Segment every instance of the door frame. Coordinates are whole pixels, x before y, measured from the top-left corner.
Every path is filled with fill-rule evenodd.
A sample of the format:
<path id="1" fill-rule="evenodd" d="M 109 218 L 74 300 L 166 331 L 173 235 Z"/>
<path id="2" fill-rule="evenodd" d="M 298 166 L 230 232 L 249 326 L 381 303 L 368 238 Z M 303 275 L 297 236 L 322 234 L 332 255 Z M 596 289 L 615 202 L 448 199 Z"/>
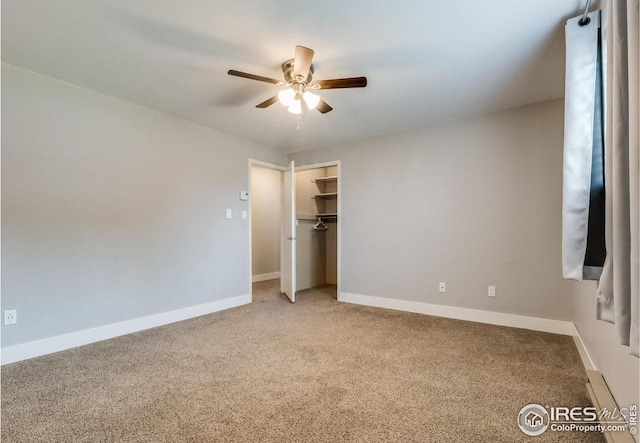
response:
<path id="1" fill-rule="evenodd" d="M 338 180 L 337 187 L 338 191 L 337 208 L 338 212 L 337 225 L 337 300 L 340 301 L 341 295 L 341 270 L 342 260 L 341 256 L 342 244 L 342 230 L 341 226 L 342 220 L 342 184 L 343 178 L 340 160 L 331 161 L 311 164 L 295 167 L 293 171 L 299 171 L 333 166 L 337 166 L 338 172 Z M 283 173 L 287 167 L 250 158 L 248 159 L 248 183 L 249 201 L 248 210 L 249 250 L 249 258 L 248 262 L 249 270 L 249 292 L 251 300 L 253 302 L 252 259 L 252 219 L 251 204 L 253 196 L 252 191 L 251 168 L 256 166 L 279 171 Z"/>
<path id="2" fill-rule="evenodd" d="M 341 160 L 336 160 L 332 161 L 311 164 L 307 164 L 300 166 L 295 166 L 294 171 L 299 171 L 337 166 L 338 173 L 337 190 L 338 194 L 337 201 L 337 209 L 338 213 L 337 222 L 337 292 L 336 297 L 338 301 L 341 301 L 341 266 L 342 262 L 341 258 L 342 240 L 341 226 L 342 216 L 342 184 L 343 178 L 341 168 Z"/>
<path id="3" fill-rule="evenodd" d="M 253 301 L 253 278 L 252 271 L 253 273 L 252 254 L 252 209 L 251 211 L 253 197 L 252 192 L 252 167 L 255 166 L 267 169 L 276 170 L 282 173 L 287 168 L 279 165 L 250 158 L 248 160 L 248 189 L 249 197 L 248 213 L 249 245 L 249 294 L 252 303 Z M 283 202 L 281 199 L 281 213 L 282 211 L 282 206 Z M 281 194 L 282 192 L 282 182 L 281 184 Z"/>

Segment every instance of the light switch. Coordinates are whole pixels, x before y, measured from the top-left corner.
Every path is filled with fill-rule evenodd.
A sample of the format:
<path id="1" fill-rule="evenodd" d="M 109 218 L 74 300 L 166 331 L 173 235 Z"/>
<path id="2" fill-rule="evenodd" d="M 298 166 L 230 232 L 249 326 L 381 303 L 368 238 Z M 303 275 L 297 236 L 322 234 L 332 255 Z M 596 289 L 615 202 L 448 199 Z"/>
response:
<path id="1" fill-rule="evenodd" d="M 247 219 L 247 211 L 245 211 L 243 210 L 241 214 L 242 218 L 243 219 Z"/>
<path id="2" fill-rule="evenodd" d="M 227 219 L 231 219 L 232 217 L 232 211 L 231 209 L 227 209 L 226 212 L 226 217 Z"/>
<path id="3" fill-rule="evenodd" d="M 249 198 L 249 193 L 246 191 L 240 191 L 240 200 L 245 201 L 247 201 Z"/>

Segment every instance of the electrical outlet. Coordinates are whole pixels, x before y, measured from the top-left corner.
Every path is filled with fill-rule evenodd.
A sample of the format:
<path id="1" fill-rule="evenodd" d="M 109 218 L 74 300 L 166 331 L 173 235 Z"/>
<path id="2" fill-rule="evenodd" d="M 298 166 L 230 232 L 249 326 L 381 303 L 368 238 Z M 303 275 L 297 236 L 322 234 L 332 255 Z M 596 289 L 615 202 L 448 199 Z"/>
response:
<path id="1" fill-rule="evenodd" d="M 5 325 L 9 325 L 17 323 L 17 310 L 13 309 L 15 310 L 5 310 L 4 313 L 4 323 Z"/>
<path id="2" fill-rule="evenodd" d="M 440 282 L 439 285 L 439 292 L 444 293 L 446 292 L 446 283 L 444 282 Z"/>
<path id="3" fill-rule="evenodd" d="M 496 297 L 496 287 L 494 286 L 488 286 L 488 296 L 491 297 Z"/>

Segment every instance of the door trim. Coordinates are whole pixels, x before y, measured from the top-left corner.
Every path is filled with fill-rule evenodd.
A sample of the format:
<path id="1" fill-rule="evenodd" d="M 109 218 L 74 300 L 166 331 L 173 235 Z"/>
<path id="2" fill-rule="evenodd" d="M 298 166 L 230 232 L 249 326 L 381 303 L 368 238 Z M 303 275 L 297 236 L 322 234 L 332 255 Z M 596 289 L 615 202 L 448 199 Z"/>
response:
<path id="1" fill-rule="evenodd" d="M 250 158 L 248 160 L 248 190 L 249 194 L 248 207 L 248 213 L 249 247 L 249 258 L 248 262 L 249 270 L 249 290 L 250 302 L 253 302 L 253 278 L 252 271 L 253 273 L 252 264 L 252 213 L 251 209 L 252 205 L 252 167 L 255 166 L 267 169 L 277 170 L 278 171 L 283 172 L 286 168 L 282 166 Z"/>
<path id="2" fill-rule="evenodd" d="M 297 205 L 295 161 L 291 160 L 288 164 L 286 169 L 282 174 L 282 188 L 283 202 L 282 206 L 283 222 L 281 226 L 281 251 L 280 258 L 281 264 L 280 291 L 286 295 L 292 303 L 295 302 L 295 297 L 297 290 L 297 225 L 298 225 L 296 209 Z"/>

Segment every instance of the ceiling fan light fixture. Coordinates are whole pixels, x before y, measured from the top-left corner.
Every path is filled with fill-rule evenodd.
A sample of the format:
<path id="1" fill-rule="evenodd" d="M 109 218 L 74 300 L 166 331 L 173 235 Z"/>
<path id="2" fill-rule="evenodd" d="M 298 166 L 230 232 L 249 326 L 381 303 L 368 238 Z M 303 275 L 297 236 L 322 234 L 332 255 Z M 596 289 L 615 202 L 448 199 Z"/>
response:
<path id="1" fill-rule="evenodd" d="M 284 61 L 281 66 L 284 80 L 278 80 L 271 78 L 239 71 L 233 69 L 228 71 L 228 75 L 272 84 L 282 88 L 279 93 L 256 105 L 256 108 L 263 109 L 271 106 L 279 101 L 283 106 L 287 107 L 290 113 L 297 115 L 301 114 L 303 109 L 302 102 L 304 101 L 306 109 L 315 109 L 322 114 L 332 111 L 332 107 L 314 93 L 316 90 L 358 88 L 367 87 L 367 77 L 359 77 L 313 80 L 315 68 L 313 64 L 314 50 L 298 45 L 295 49 L 295 57 Z"/>
<path id="2" fill-rule="evenodd" d="M 291 106 L 294 101 L 294 99 L 295 93 L 293 89 L 289 88 L 284 90 L 283 90 L 278 93 L 278 98 L 281 104 L 287 107 Z"/>
<path id="3" fill-rule="evenodd" d="M 318 104 L 320 100 L 320 98 L 315 94 L 309 91 L 305 91 L 303 95 L 303 98 L 309 109 L 315 109 Z"/>
<path id="4" fill-rule="evenodd" d="M 292 102 L 288 109 L 289 112 L 296 115 L 301 114 L 302 111 L 301 102 L 300 100 L 292 100 Z"/>

